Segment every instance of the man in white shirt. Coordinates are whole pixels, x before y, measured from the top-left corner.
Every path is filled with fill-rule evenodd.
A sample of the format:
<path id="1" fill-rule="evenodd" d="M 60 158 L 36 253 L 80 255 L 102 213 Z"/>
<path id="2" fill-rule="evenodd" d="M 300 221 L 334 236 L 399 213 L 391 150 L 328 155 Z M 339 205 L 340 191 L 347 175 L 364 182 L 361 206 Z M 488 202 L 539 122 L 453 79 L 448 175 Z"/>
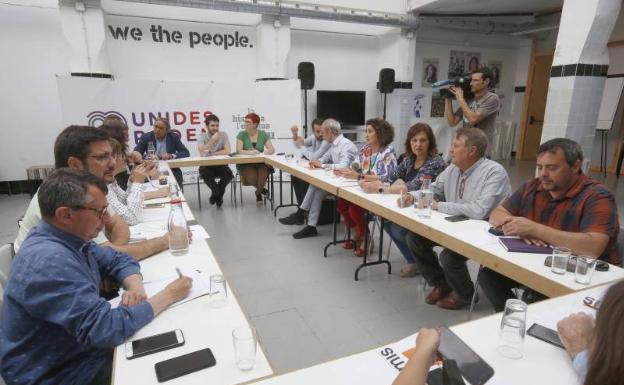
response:
<path id="1" fill-rule="evenodd" d="M 322 156 L 317 160 L 310 160 L 309 164 L 311 168 L 321 168 L 323 164 L 333 164 L 336 169 L 345 168 L 349 166 L 357 154 L 357 149 L 354 143 L 342 135 L 340 123 L 333 119 L 327 119 L 322 123 L 323 131 L 323 137 L 327 142 L 332 143 L 330 149 Z M 296 239 L 300 239 L 318 235 L 316 228 L 320 213 L 322 201 L 327 192 L 314 186 L 309 186 L 303 202 L 295 215 L 305 218 L 305 213 L 308 212 L 308 225 L 292 235 Z M 296 217 L 291 216 L 279 219 L 280 223 L 287 225 L 293 225 L 298 223 Z"/>
<path id="2" fill-rule="evenodd" d="M 303 148 L 301 155 L 308 160 L 315 160 L 320 158 L 328 151 L 331 146 L 331 144 L 323 139 L 323 131 L 322 127 L 323 119 L 319 118 L 312 120 L 313 134 L 305 138 L 298 135 L 299 128 L 295 125 L 290 128 L 293 134 L 293 141 L 297 148 Z M 307 182 L 293 176 L 291 180 L 297 201 L 298 205 L 302 204 L 309 185 Z M 296 225 L 304 225 L 304 218 L 298 216 Z M 294 212 L 292 216 L 297 215 Z"/>

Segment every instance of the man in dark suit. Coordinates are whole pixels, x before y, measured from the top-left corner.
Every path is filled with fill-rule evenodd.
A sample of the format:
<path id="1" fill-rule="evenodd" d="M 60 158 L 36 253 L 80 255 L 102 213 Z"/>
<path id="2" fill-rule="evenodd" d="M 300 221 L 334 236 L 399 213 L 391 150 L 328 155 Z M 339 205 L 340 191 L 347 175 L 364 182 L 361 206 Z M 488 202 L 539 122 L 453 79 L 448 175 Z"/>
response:
<path id="1" fill-rule="evenodd" d="M 143 134 L 135 148 L 134 151 L 139 153 L 143 158 L 154 157 L 163 160 L 167 160 L 179 158 L 190 157 L 189 151 L 181 141 L 180 137 L 175 132 L 171 132 L 171 128 L 169 122 L 163 118 L 155 119 L 153 131 Z M 172 172 L 179 186 L 183 188 L 183 182 L 182 171 L 178 168 L 171 168 Z M 154 154 L 149 154 L 150 143 L 154 150 Z"/>

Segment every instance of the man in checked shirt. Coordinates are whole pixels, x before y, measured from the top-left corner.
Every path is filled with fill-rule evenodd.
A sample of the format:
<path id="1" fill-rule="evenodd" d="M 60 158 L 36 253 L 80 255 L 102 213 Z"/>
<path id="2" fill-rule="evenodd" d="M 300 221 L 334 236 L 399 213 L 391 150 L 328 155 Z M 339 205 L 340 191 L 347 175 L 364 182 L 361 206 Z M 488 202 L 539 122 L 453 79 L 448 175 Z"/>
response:
<path id="1" fill-rule="evenodd" d="M 518 236 L 530 244 L 560 246 L 569 248 L 573 254 L 593 257 L 617 265 L 621 263 L 620 253 L 617 248 L 617 241 L 619 230 L 619 219 L 613 194 L 602 184 L 584 174 L 581 169 L 583 154 L 580 145 L 574 141 L 566 138 L 554 138 L 540 145 L 537 156 L 537 168 L 538 176 L 526 182 L 510 197 L 502 202 L 492 213 L 490 217 L 491 224 L 501 228 L 506 236 Z M 496 311 L 503 311 L 507 298 L 515 298 L 510 290 L 520 284 L 489 269 L 481 271 L 480 284 Z"/>

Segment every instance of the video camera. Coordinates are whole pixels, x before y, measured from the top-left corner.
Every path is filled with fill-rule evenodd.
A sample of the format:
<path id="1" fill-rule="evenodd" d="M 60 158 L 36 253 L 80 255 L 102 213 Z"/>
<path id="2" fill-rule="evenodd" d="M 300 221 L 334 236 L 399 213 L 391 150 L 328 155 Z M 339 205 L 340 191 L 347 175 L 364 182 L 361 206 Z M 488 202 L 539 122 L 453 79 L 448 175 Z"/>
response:
<path id="1" fill-rule="evenodd" d="M 444 80 L 433 83 L 431 87 L 435 88 L 449 86 L 453 86 L 457 88 L 461 88 L 463 91 L 465 100 L 471 100 L 474 96 L 471 90 L 470 84 L 471 80 L 471 74 L 460 74 L 452 72 L 448 72 L 448 80 Z M 440 89 L 440 94 L 443 98 L 447 98 L 454 99 L 455 95 L 447 88 Z"/>

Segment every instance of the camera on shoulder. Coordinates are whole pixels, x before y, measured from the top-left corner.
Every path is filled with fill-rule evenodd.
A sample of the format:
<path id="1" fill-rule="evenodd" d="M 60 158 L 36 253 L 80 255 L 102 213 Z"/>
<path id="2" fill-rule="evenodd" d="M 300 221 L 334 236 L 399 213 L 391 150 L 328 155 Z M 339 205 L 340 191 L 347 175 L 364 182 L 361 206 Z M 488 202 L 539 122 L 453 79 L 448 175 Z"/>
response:
<path id="1" fill-rule="evenodd" d="M 433 88 L 444 87 L 440 89 L 440 96 L 451 99 L 455 99 L 455 95 L 447 88 L 451 86 L 457 88 L 461 88 L 463 91 L 465 100 L 471 100 L 474 96 L 471 90 L 470 84 L 471 82 L 471 74 L 461 74 L 453 72 L 448 72 L 448 80 L 439 81 L 431 85 Z"/>

